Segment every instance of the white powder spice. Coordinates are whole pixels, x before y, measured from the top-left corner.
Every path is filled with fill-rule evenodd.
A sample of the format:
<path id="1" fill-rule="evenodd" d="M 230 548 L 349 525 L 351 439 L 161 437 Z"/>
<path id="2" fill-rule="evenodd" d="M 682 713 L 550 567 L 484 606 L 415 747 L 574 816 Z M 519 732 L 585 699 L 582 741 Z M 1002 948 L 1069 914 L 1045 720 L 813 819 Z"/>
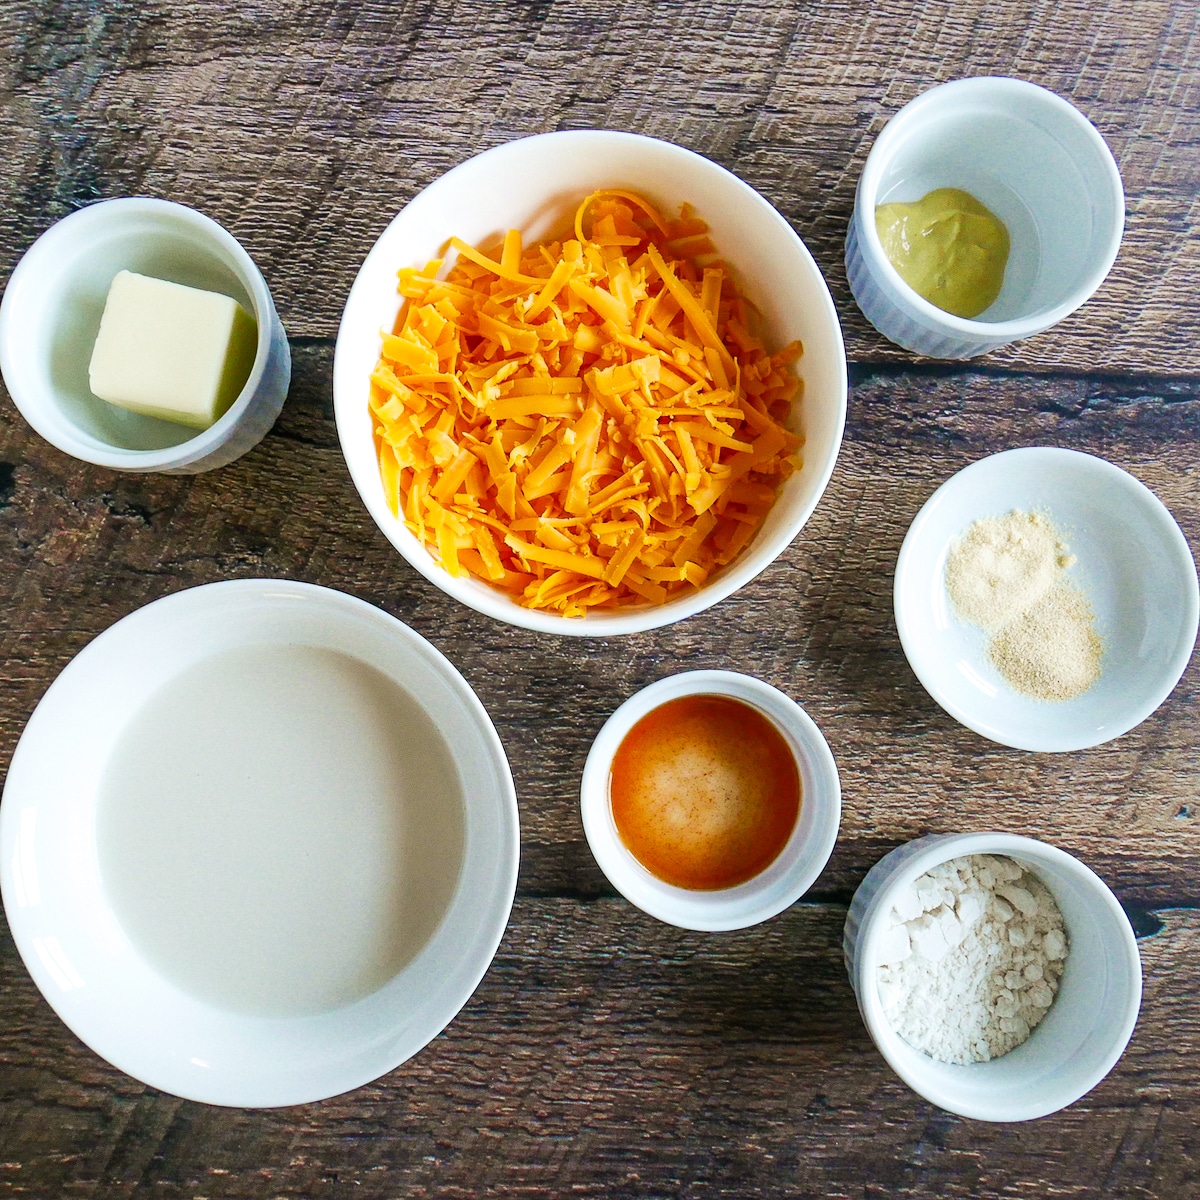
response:
<path id="1" fill-rule="evenodd" d="M 1026 1040 L 1052 1005 L 1069 948 L 1061 914 L 1051 893 L 1034 875 L 1006 856 L 972 855 L 938 865 L 901 892 L 893 904 L 877 970 L 879 996 L 891 1026 L 911 1045 L 941 1061 L 963 1064 L 1002 1056 Z"/>
<path id="2" fill-rule="evenodd" d="M 1038 601 L 1054 585 L 1061 570 L 1073 562 L 1052 523 L 1042 513 L 1013 511 L 1002 517 L 988 517 L 975 521 L 951 547 L 946 569 L 946 581 L 955 608 L 963 620 L 989 630 L 999 628 Z"/>
<path id="3" fill-rule="evenodd" d="M 1014 510 L 1002 517 L 988 517 L 975 521 L 950 549 L 944 578 L 953 609 L 962 620 L 981 627 L 989 634 L 988 658 L 1013 689 L 1036 699 L 1056 702 L 1071 699 L 1088 690 L 1100 678 L 1103 646 L 1095 630 L 1091 604 L 1065 573 L 1075 563 L 1060 533 L 1046 514 Z"/>
<path id="4" fill-rule="evenodd" d="M 1053 588 L 1017 619 L 1002 627 L 992 638 L 988 650 L 989 658 L 1005 679 L 1025 694 L 1048 701 L 1061 701 L 1073 698 L 1088 690 L 1099 678 L 1103 644 L 1095 631 L 1092 610 L 1083 594 L 1076 588 L 1060 584 Z"/>

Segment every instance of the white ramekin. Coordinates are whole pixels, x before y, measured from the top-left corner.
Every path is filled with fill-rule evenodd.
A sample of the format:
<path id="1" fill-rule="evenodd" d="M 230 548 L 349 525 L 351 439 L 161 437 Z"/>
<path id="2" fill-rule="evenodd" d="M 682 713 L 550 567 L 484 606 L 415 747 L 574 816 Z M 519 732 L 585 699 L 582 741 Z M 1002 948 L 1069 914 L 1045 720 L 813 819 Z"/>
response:
<path id="1" fill-rule="evenodd" d="M 950 82 L 927 91 L 897 112 L 877 138 L 860 178 L 846 246 L 846 266 L 852 293 L 866 317 L 886 338 L 917 354 L 944 359 L 968 359 L 1047 329 L 1081 306 L 1098 288 L 1115 260 L 1124 226 L 1124 195 L 1118 168 L 1102 136 L 1081 112 L 1066 100 L 1032 83 L 1005 77 L 979 77 Z M 874 211 L 880 203 L 913 201 L 940 187 L 956 187 L 971 193 L 1006 223 L 1012 244 L 1000 297 L 978 319 L 957 318 L 926 301 L 904 282 L 886 257 L 876 229 Z"/>
<path id="2" fill-rule="evenodd" d="M 1139 1012 L 1142 981 L 1140 959 L 1134 932 L 1116 897 L 1095 873 L 1064 851 L 1023 836 L 994 832 L 926 836 L 895 849 L 872 868 L 853 897 L 845 926 L 844 951 L 847 969 L 866 1028 L 890 1066 L 911 1089 L 948 1111 L 972 1118 L 1001 1122 L 1023 1121 L 1047 1115 L 1081 1098 L 1106 1076 L 1127 1046 Z M 969 1065 L 945 1064 L 910 1046 L 889 1024 L 877 992 L 878 949 L 896 894 L 938 863 L 973 854 L 1007 855 L 1038 876 L 1056 898 L 1070 943 L 1058 994 L 1047 1015 L 1026 1042 L 1001 1058 Z"/>
<path id="3" fill-rule="evenodd" d="M 274 423 L 286 398 L 290 379 L 290 355 L 286 335 L 263 276 L 241 244 L 216 222 L 189 207 L 154 198 L 138 197 L 104 201 L 82 208 L 52 226 L 30 247 L 14 271 L 0 303 L 0 370 L 14 403 L 31 426 L 57 448 L 80 459 L 116 470 L 135 472 L 198 473 L 231 463 L 258 443 Z M 233 406 L 207 430 L 197 433 L 194 429 L 123 410 L 92 395 L 88 380 L 88 367 L 111 279 L 121 268 L 233 296 L 255 317 L 259 331 L 256 354 L 249 378 Z"/>
<path id="4" fill-rule="evenodd" d="M 703 931 L 731 930 L 754 925 L 785 910 L 811 887 L 828 861 L 836 841 L 841 811 L 840 782 L 835 760 L 821 732 L 805 711 L 783 692 L 752 676 L 726 671 L 695 671 L 669 676 L 641 690 L 619 707 L 597 735 L 585 765 L 581 785 L 581 811 L 585 832 L 594 857 L 611 883 L 632 903 L 659 920 L 678 927 Z M 641 718 L 668 701 L 689 695 L 722 695 L 743 701 L 765 715 L 783 735 L 795 758 L 801 776 L 801 808 L 795 829 L 779 856 L 759 875 L 735 887 L 711 891 L 684 889 L 659 880 L 634 857 L 619 836 L 610 804 L 609 785 L 612 760 L 624 737 Z"/>

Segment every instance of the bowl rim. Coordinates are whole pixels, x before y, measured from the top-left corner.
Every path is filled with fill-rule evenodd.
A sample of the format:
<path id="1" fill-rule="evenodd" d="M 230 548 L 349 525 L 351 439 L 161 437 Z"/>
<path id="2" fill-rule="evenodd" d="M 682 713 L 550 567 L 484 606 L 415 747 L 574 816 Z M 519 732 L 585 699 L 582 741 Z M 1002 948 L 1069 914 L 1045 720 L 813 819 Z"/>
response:
<path id="1" fill-rule="evenodd" d="M 464 160 L 428 184 L 400 209 L 379 235 L 360 266 L 343 308 L 335 346 L 333 374 L 334 409 L 340 447 L 359 497 L 380 530 L 402 557 L 429 582 L 477 612 L 520 628 L 569 636 L 606 637 L 643 632 L 691 617 L 724 600 L 760 574 L 785 551 L 809 519 L 822 498 L 835 469 L 844 434 L 848 397 L 848 369 L 839 317 L 825 278 L 807 246 L 788 222 L 766 198 L 732 172 L 696 152 L 664 140 L 621 131 L 589 129 L 548 132 L 512 139 Z M 365 291 L 368 272 L 380 259 L 394 267 L 385 244 L 408 215 L 435 204 L 441 189 L 487 162 L 526 152 L 532 142 L 549 147 L 602 142 L 654 147 L 657 153 L 702 165 L 749 199 L 798 255 L 818 287 L 821 322 L 831 330 L 836 347 L 835 435 L 826 461 L 815 475 L 816 483 L 810 502 L 774 536 L 779 546 L 758 565 L 751 565 L 754 540 L 736 560 L 699 589 L 657 606 L 638 606 L 608 614 L 571 618 L 518 605 L 501 592 L 471 577 L 453 578 L 391 513 L 380 508 L 369 485 L 374 481 L 361 477 L 349 449 L 351 408 L 365 402 L 363 390 L 346 380 L 346 347 L 357 297 Z"/>
<path id="2" fill-rule="evenodd" d="M 24 761 L 31 750 L 24 731 L 13 755 L 0 806 L 0 895 L 20 957 L 43 998 L 78 1038 L 118 1070 L 170 1094 L 215 1105 L 242 1107 L 279 1107 L 318 1101 L 371 1083 L 416 1055 L 457 1017 L 490 968 L 506 930 L 514 900 L 520 853 L 519 811 L 510 766 L 494 724 L 469 682 L 435 646 L 399 619 L 364 600 L 330 588 L 286 579 L 255 578 L 219 581 L 168 594 L 133 611 L 98 634 L 69 661 L 43 695 L 25 727 L 37 731 L 39 709 L 73 687 L 100 654 L 147 620 L 148 609 L 177 622 L 218 603 L 276 604 L 275 619 L 286 622 L 288 609 L 317 605 L 331 620 L 349 627 L 359 622 L 382 637 L 398 639 L 440 677 L 470 722 L 497 787 L 491 799 L 504 837 L 476 851 L 491 865 L 491 905 L 474 905 L 468 919 L 474 938 L 453 968 L 438 979 L 440 994 L 433 1010 L 418 1016 L 398 1011 L 389 1032 L 377 1030 L 366 1043 L 340 1046 L 322 1042 L 307 1064 L 287 1063 L 270 1078 L 190 1070 L 179 1053 L 153 1059 L 151 1067 L 131 1053 L 129 1037 L 116 1041 L 101 998 L 90 999 L 96 989 L 63 990 L 39 942 L 39 906 L 23 904 L 22 860 L 24 824 L 16 798 L 29 788 Z M 317 1024 L 334 1017 L 343 1031 L 357 1030 L 365 1004 L 377 1005 L 377 999 L 403 972 L 376 992 L 349 1005 L 314 1015 L 266 1017 L 216 1008 L 172 986 L 187 1007 L 211 1012 L 229 1037 L 252 1036 L 270 1047 L 292 1034 L 316 1046 Z M 466 846 L 458 882 L 443 919 L 417 957 L 445 934 L 445 923 L 456 906 L 461 908 L 468 850 Z M 277 641 L 289 644 L 283 631 Z"/>
<path id="3" fill-rule="evenodd" d="M 916 1093 L 949 1112 L 974 1119 L 998 1122 L 1016 1122 L 1036 1119 L 1056 1112 L 1086 1095 L 1108 1075 L 1127 1047 L 1140 1013 L 1143 973 L 1136 937 L 1126 913 L 1107 884 L 1087 864 L 1060 848 L 1034 838 L 997 830 L 929 835 L 896 848 L 875 865 L 884 874 L 859 917 L 850 976 L 862 1018 L 874 1044 L 896 1075 Z M 876 989 L 868 977 L 870 952 L 880 935 L 880 923 L 896 890 L 943 862 L 975 854 L 1000 855 L 1033 862 L 1052 863 L 1088 889 L 1119 932 L 1118 948 L 1131 992 L 1115 1039 L 1099 1064 L 1086 1077 L 1086 1085 L 1061 1088 L 1052 1098 L 1022 1106 L 1011 1105 L 1002 1116 L 999 1106 L 947 1103 L 946 1097 L 919 1072 L 914 1072 L 891 1052 L 892 1041 L 900 1038 L 885 1017 Z M 893 854 L 901 859 L 890 870 L 885 866 Z M 860 888 L 872 883 L 869 874 Z"/>
<path id="4" fill-rule="evenodd" d="M 1065 753 L 1090 748 L 1127 734 L 1154 713 L 1171 694 L 1189 664 L 1200 625 L 1200 583 L 1189 544 L 1169 510 L 1151 489 L 1126 470 L 1096 455 L 1062 447 L 1036 446 L 1012 448 L 982 457 L 954 473 L 937 488 L 916 514 L 903 539 L 894 574 L 893 609 L 898 635 L 910 668 L 933 700 L 956 721 L 992 742 L 1031 752 Z M 958 488 L 969 475 L 1032 459 L 1052 466 L 1055 461 L 1081 464 L 1129 491 L 1140 500 L 1175 553 L 1177 564 L 1191 568 L 1181 572 L 1189 582 L 1182 598 L 1185 630 L 1167 670 L 1145 699 L 1101 735 L 1056 733 L 1053 726 L 1047 723 L 1041 736 L 1026 738 L 1017 735 L 1001 736 L 1002 732 L 950 698 L 938 684 L 905 601 L 910 565 L 932 516 L 950 490 Z"/>
<path id="5" fill-rule="evenodd" d="M 639 689 L 614 710 L 592 742 L 580 780 L 580 812 L 588 845 L 596 862 L 610 883 L 625 899 L 654 918 L 672 926 L 704 932 L 716 932 L 747 928 L 777 915 L 796 902 L 815 883 L 831 857 L 840 828 L 841 808 L 840 776 L 829 743 L 808 713 L 786 693 L 753 675 L 724 670 L 699 670 L 669 675 Z M 665 883 L 645 868 L 622 843 L 612 818 L 609 794 L 611 762 L 622 740 L 639 720 L 666 702 L 690 695 L 717 695 L 739 700 L 765 716 L 782 734 L 796 760 L 802 783 L 801 808 L 793 833 L 777 858 L 755 877 L 734 887 L 715 891 L 692 890 Z"/>
<path id="6" fill-rule="evenodd" d="M 886 280 L 895 297 L 909 307 L 913 315 L 938 334 L 954 334 L 992 345 L 1026 338 L 1055 325 L 1084 304 L 1100 287 L 1116 260 L 1124 230 L 1125 200 L 1122 179 L 1110 147 L 1092 121 L 1065 97 L 1030 81 L 1008 76 L 974 76 L 938 84 L 909 101 L 890 118 L 873 143 L 857 185 L 853 221 L 858 230 L 860 250 L 872 273 Z M 886 154 L 911 121 L 929 107 L 944 107 L 980 95 L 1006 93 L 1037 99 L 1073 124 L 1091 145 L 1106 177 L 1115 218 L 1105 251 L 1072 294 L 1057 305 L 1033 315 L 995 322 L 959 317 L 940 308 L 917 293 L 896 270 L 883 249 L 873 217 L 879 177 Z"/>
<path id="7" fill-rule="evenodd" d="M 155 471 L 184 468 L 226 445 L 245 416 L 265 376 L 278 318 L 265 278 L 241 243 L 213 218 L 189 206 L 155 197 L 138 195 L 93 201 L 75 210 L 48 227 L 25 252 L 14 269 L 0 301 L 0 370 L 14 404 L 33 429 L 58 449 L 80 460 L 115 470 Z M 213 425 L 174 445 L 154 450 L 137 450 L 112 445 L 78 429 L 56 404 L 47 407 L 12 385 L 23 377 L 19 362 L 26 349 L 19 337 L 24 289 L 31 286 L 45 257 L 55 255 L 61 245 L 85 236 L 88 229 L 142 213 L 154 213 L 193 227 L 223 248 L 237 265 L 237 272 L 254 306 L 257 342 L 250 374 L 233 404 Z"/>

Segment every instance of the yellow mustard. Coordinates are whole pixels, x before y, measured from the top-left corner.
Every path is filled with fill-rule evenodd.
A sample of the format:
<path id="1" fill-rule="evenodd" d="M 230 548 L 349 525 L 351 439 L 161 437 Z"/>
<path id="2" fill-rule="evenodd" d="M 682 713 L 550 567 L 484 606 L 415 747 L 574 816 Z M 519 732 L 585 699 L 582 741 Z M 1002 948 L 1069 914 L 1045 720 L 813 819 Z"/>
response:
<path id="1" fill-rule="evenodd" d="M 906 283 L 924 298 L 941 309 L 959 317 L 974 318 L 993 304 L 1001 289 L 1010 246 L 1008 230 L 1002 221 L 970 194 L 958 188 L 938 188 L 914 203 L 890 203 L 877 206 L 875 212 L 876 226 L 886 256 Z"/>

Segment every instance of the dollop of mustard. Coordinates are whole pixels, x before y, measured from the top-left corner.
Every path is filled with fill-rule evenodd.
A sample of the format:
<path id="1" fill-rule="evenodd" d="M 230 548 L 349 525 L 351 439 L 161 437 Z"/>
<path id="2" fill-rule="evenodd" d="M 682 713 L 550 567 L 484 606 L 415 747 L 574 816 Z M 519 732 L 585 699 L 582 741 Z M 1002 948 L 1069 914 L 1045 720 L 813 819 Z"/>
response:
<path id="1" fill-rule="evenodd" d="M 972 195 L 958 188 L 939 188 L 913 203 L 888 203 L 875 207 L 876 226 L 886 256 L 906 283 L 925 299 L 950 314 L 972 319 L 987 309 L 1001 292 L 1010 246 L 1007 226 Z"/>

